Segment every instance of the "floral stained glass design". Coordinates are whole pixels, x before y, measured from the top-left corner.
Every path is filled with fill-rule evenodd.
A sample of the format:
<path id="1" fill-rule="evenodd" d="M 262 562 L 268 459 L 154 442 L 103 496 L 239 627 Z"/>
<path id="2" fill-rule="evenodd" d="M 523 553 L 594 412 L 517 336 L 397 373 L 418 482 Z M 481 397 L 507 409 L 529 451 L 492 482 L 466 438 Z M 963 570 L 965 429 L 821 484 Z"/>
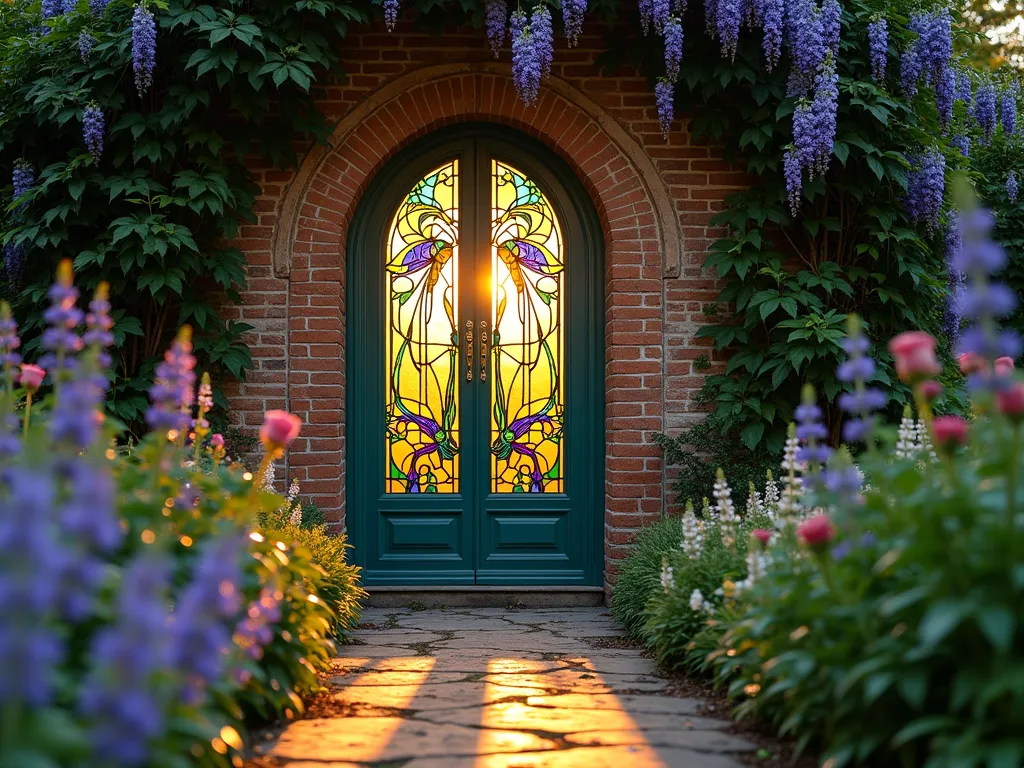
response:
<path id="1" fill-rule="evenodd" d="M 457 161 L 452 161 L 431 172 L 414 187 L 397 211 L 389 231 L 386 260 L 386 459 L 387 473 L 385 487 L 386 493 L 457 493 L 459 489 L 458 364 L 458 318 L 459 172 Z"/>
<path id="2" fill-rule="evenodd" d="M 491 473 L 491 490 L 495 493 L 556 493 L 564 491 L 563 388 L 563 238 L 552 208 L 537 186 L 520 172 L 500 162 L 491 161 L 492 234 L 491 253 L 492 280 Z"/>

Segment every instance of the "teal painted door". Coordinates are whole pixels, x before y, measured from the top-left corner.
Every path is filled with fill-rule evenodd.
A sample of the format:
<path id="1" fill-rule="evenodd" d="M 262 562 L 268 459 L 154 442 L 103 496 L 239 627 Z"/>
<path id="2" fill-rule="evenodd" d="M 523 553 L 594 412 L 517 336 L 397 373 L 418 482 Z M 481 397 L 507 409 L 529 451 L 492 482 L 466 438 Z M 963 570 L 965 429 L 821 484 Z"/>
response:
<path id="1" fill-rule="evenodd" d="M 358 210 L 348 242 L 347 515 L 357 558 L 368 584 L 601 584 L 602 513 L 600 498 L 603 455 L 600 235 L 594 212 L 578 181 L 547 148 L 511 131 L 470 124 L 432 136 L 403 151 L 373 182 Z"/>

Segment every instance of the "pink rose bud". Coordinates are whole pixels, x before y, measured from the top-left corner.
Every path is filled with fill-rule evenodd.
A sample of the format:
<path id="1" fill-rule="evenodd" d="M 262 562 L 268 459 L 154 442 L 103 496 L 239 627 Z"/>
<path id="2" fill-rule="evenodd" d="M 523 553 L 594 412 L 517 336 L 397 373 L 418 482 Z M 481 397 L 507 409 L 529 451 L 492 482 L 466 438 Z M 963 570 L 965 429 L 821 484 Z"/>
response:
<path id="1" fill-rule="evenodd" d="M 767 547 L 772 537 L 772 532 L 764 529 L 754 529 L 751 535 L 759 541 L 763 547 Z"/>
<path id="2" fill-rule="evenodd" d="M 984 372 L 986 368 L 986 361 L 980 356 L 972 352 L 968 352 L 958 356 L 958 362 L 961 372 L 965 375 Z"/>
<path id="3" fill-rule="evenodd" d="M 930 403 L 936 399 L 941 393 L 943 389 L 941 385 L 937 381 L 931 380 L 926 380 L 919 385 L 918 392 L 923 400 Z"/>
<path id="4" fill-rule="evenodd" d="M 223 435 L 219 433 L 216 433 L 211 436 L 210 441 L 212 447 L 217 448 L 223 448 L 225 441 Z"/>
<path id="5" fill-rule="evenodd" d="M 994 362 L 995 373 L 999 376 L 1011 376 L 1014 369 L 1014 362 L 1013 358 L 1004 356 L 996 359 Z"/>
<path id="6" fill-rule="evenodd" d="M 935 354 L 936 341 L 933 337 L 926 333 L 919 331 L 910 331 L 898 335 L 890 340 L 888 347 L 895 359 L 897 373 L 900 379 L 906 381 L 924 376 L 936 375 L 942 371 Z"/>
<path id="7" fill-rule="evenodd" d="M 30 364 L 21 364 L 19 383 L 30 393 L 34 394 L 40 387 L 45 377 L 45 370 L 38 365 Z"/>
<path id="8" fill-rule="evenodd" d="M 1012 383 L 1007 386 L 996 391 L 996 402 L 998 410 L 1005 415 L 1010 417 L 1015 420 L 1024 416 L 1024 382 L 1017 381 Z"/>
<path id="9" fill-rule="evenodd" d="M 834 536 L 835 531 L 829 518 L 825 515 L 819 515 L 806 521 L 799 526 L 798 531 L 799 536 L 809 547 L 817 547 L 828 543 Z"/>
<path id="10" fill-rule="evenodd" d="M 270 410 L 265 413 L 264 422 L 259 433 L 261 441 L 270 448 L 288 448 L 299 434 L 301 423 L 299 417 L 281 410 Z"/>
<path id="11" fill-rule="evenodd" d="M 956 416 L 943 416 L 934 419 L 932 425 L 935 442 L 938 446 L 947 447 L 956 444 L 962 444 L 966 443 L 968 424 L 963 418 Z"/>

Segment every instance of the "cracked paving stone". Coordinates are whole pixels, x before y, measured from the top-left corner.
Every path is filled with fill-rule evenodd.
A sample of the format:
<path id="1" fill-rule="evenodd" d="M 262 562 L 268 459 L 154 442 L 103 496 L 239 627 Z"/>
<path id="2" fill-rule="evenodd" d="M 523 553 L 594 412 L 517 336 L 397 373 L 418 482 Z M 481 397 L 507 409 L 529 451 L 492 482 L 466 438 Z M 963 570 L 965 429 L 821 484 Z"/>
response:
<path id="1" fill-rule="evenodd" d="M 290 768 L 580 768 L 741 768 L 731 755 L 752 749 L 754 745 L 728 732 L 729 721 L 696 714 L 700 701 L 663 694 L 671 684 L 639 650 L 626 647 L 589 649 L 584 639 L 618 631 L 605 609 L 502 611 L 498 609 L 417 612 L 383 609 L 364 615 L 364 622 L 378 626 L 359 630 L 355 636 L 366 644 L 342 645 L 331 665 L 335 675 L 329 679 L 334 716 L 295 720 L 257 750 Z"/>

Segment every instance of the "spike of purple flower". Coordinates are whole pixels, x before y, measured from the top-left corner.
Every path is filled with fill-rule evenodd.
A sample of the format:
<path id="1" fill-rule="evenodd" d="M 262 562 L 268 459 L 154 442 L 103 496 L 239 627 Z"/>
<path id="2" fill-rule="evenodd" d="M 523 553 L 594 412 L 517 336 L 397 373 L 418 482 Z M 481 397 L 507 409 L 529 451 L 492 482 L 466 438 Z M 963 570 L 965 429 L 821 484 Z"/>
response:
<path id="1" fill-rule="evenodd" d="M 909 100 L 917 96 L 918 86 L 922 71 L 922 65 L 916 47 L 911 47 L 904 51 L 900 59 L 900 81 L 902 90 Z"/>
<path id="2" fill-rule="evenodd" d="M 10 306 L 3 301 L 0 305 L 0 367 L 6 375 L 12 376 L 14 370 L 22 361 L 21 355 L 17 351 L 21 345 L 16 322 L 11 313 Z"/>
<path id="3" fill-rule="evenodd" d="M 35 181 L 35 174 L 33 166 L 21 158 L 15 161 L 12 172 L 12 193 L 15 200 L 25 194 L 31 188 Z M 22 203 L 15 211 L 16 215 L 24 212 L 27 203 Z"/>
<path id="4" fill-rule="evenodd" d="M 95 102 L 91 102 L 83 111 L 82 121 L 83 129 L 83 140 L 93 159 L 94 163 L 99 163 L 103 153 L 105 126 L 104 114 Z"/>
<path id="5" fill-rule="evenodd" d="M 150 391 L 152 405 L 147 412 L 147 421 L 152 429 L 160 431 L 176 430 L 180 433 L 188 429 L 191 423 L 191 408 L 194 398 L 195 376 L 194 369 L 196 361 L 192 353 L 191 332 L 185 327 L 180 332 L 165 354 L 164 359 L 157 367 L 154 385 Z"/>
<path id="6" fill-rule="evenodd" d="M 822 42 L 827 50 L 832 52 L 833 57 L 837 57 L 839 52 L 842 12 L 842 8 L 838 0 L 824 0 L 818 14 L 818 24 L 820 25 Z"/>
<path id="7" fill-rule="evenodd" d="M 1008 200 L 1012 203 L 1016 203 L 1017 201 L 1019 189 L 1018 180 L 1014 171 L 1010 171 L 1006 183 L 1006 191 Z"/>
<path id="8" fill-rule="evenodd" d="M 528 26 L 524 26 L 520 32 L 513 40 L 512 50 L 513 58 L 513 81 L 520 98 L 526 106 L 533 106 L 537 101 L 541 76 L 541 66 L 536 57 L 536 52 L 531 40 L 531 32 Z"/>
<path id="9" fill-rule="evenodd" d="M 1004 133 L 1007 136 L 1015 135 L 1017 115 L 1017 105 L 1018 87 L 1015 81 L 1010 87 L 1003 91 L 1001 101 L 1001 121 Z"/>
<path id="10" fill-rule="evenodd" d="M 587 0 L 562 0 L 563 22 L 566 35 L 570 47 L 575 47 L 581 34 L 585 15 L 587 10 Z"/>
<path id="11" fill-rule="evenodd" d="M 799 212 L 802 193 L 802 169 L 796 147 L 790 147 L 785 151 L 783 165 L 787 197 L 791 213 L 795 217 Z"/>
<path id="12" fill-rule="evenodd" d="M 737 51 L 740 29 L 743 19 L 743 0 L 718 0 L 717 4 L 716 29 L 721 48 L 721 52 L 723 56 L 733 60 Z"/>
<path id="13" fill-rule="evenodd" d="M 70 261 L 64 261 L 58 268 L 57 278 L 48 293 L 51 303 L 43 315 L 48 326 L 41 336 L 42 347 L 46 352 L 39 361 L 40 365 L 50 373 L 53 381 L 59 382 L 77 367 L 74 356 L 83 348 L 83 343 L 78 334 L 78 329 L 84 317 L 83 312 L 77 307 L 78 291 L 73 285 Z"/>
<path id="14" fill-rule="evenodd" d="M 78 49 L 80 57 L 83 63 L 88 63 L 92 49 L 95 43 L 95 39 L 86 30 L 80 33 L 78 41 Z"/>
<path id="15" fill-rule="evenodd" d="M 958 149 L 963 157 L 969 157 L 970 147 L 970 137 L 965 134 L 957 134 L 950 138 L 950 144 Z"/>
<path id="16" fill-rule="evenodd" d="M 956 88 L 955 75 L 951 67 L 946 67 L 944 71 L 940 74 L 935 85 L 935 93 L 937 110 L 943 132 L 947 130 L 952 120 Z"/>
<path id="17" fill-rule="evenodd" d="M 718 11 L 717 6 L 719 0 L 705 0 L 704 4 L 705 20 L 705 33 L 711 37 L 715 37 L 717 24 L 717 15 Z"/>
<path id="18" fill-rule="evenodd" d="M 785 15 L 785 0 L 762 0 L 761 12 L 763 33 L 762 48 L 765 58 L 766 69 L 770 72 L 777 66 L 781 56 L 784 33 Z"/>
<path id="19" fill-rule="evenodd" d="M 888 34 L 887 21 L 884 17 L 875 19 L 868 24 L 868 34 L 869 48 L 873 80 L 879 84 L 884 84 L 887 66 L 888 50 Z"/>
<path id="20" fill-rule="evenodd" d="M 545 5 L 537 5 L 533 10 L 530 20 L 531 44 L 534 49 L 534 58 L 539 63 L 541 71 L 541 79 L 549 77 L 553 60 L 553 49 L 554 35 L 550 10 Z"/>
<path id="21" fill-rule="evenodd" d="M 673 83 L 677 81 L 683 54 L 683 31 L 681 20 L 673 15 L 666 24 L 664 30 L 664 38 L 665 50 L 664 54 L 667 78 Z"/>
<path id="22" fill-rule="evenodd" d="M 154 16 L 144 5 L 140 4 L 135 7 L 132 18 L 131 28 L 133 69 L 137 91 L 140 98 L 152 84 L 156 53 L 156 26 Z"/>
<path id="23" fill-rule="evenodd" d="M 833 59 L 829 54 L 822 69 L 815 78 L 815 93 L 811 106 L 812 120 L 814 127 L 814 161 L 811 176 L 822 176 L 827 172 L 833 151 L 837 127 L 838 97 L 838 76 Z"/>
<path id="24" fill-rule="evenodd" d="M 382 4 L 383 6 L 385 24 L 388 31 L 394 31 L 396 24 L 400 6 L 399 0 L 383 0 Z"/>
<path id="25" fill-rule="evenodd" d="M 488 40 L 495 59 L 498 58 L 505 39 L 508 14 L 506 0 L 488 0 L 485 7 L 485 20 Z"/>
<path id="26" fill-rule="evenodd" d="M 638 8 L 642 30 L 645 35 L 649 33 L 652 24 L 653 14 L 653 0 L 638 0 Z"/>
<path id="27" fill-rule="evenodd" d="M 965 70 L 960 70 L 956 76 L 956 99 L 963 102 L 968 108 L 969 113 L 973 100 L 973 85 L 969 73 Z"/>
<path id="28" fill-rule="evenodd" d="M 943 330 L 951 346 L 955 347 L 958 342 L 963 313 L 959 303 L 959 295 L 964 283 L 964 275 L 952 265 L 957 261 L 962 244 L 958 217 L 950 216 L 945 235 L 945 253 L 948 278 L 947 283 L 948 294 L 944 308 Z"/>
<path id="29" fill-rule="evenodd" d="M 975 104 L 974 117 L 982 131 L 986 142 L 991 138 L 995 131 L 997 120 L 996 112 L 997 104 L 997 96 L 996 87 L 989 83 L 978 87 L 975 96 Z"/>
<path id="30" fill-rule="evenodd" d="M 669 19 L 671 12 L 671 0 L 651 0 L 651 19 L 652 25 L 656 33 L 663 34 L 664 28 Z"/>
<path id="31" fill-rule="evenodd" d="M 792 0 L 789 5 L 786 22 L 793 67 L 792 77 L 803 85 L 804 92 L 812 85 L 814 78 L 824 61 L 827 48 L 824 39 L 820 15 L 815 6 L 814 0 Z"/>
<path id="32" fill-rule="evenodd" d="M 656 84 L 655 89 L 655 96 L 658 118 L 663 138 L 667 139 L 669 134 L 674 116 L 674 85 L 665 78 L 660 78 Z"/>
<path id="33" fill-rule="evenodd" d="M 42 0 L 41 5 L 41 16 L 44 21 L 61 15 L 63 11 L 63 5 L 62 0 Z"/>
<path id="34" fill-rule="evenodd" d="M 62 0 L 62 4 L 61 6 L 63 14 L 67 14 L 71 13 L 76 9 L 77 5 L 77 0 Z"/>
<path id="35" fill-rule="evenodd" d="M 112 332 L 114 322 L 110 315 L 110 304 L 107 298 L 109 289 L 106 283 L 101 283 L 89 305 L 89 311 L 85 317 L 86 331 L 83 335 L 83 342 L 97 351 L 97 357 L 99 364 L 103 369 L 109 367 L 112 361 L 107 350 L 114 342 L 114 336 Z"/>
<path id="36" fill-rule="evenodd" d="M 96 16 L 101 16 L 111 0 L 89 0 L 90 11 Z"/>
<path id="37" fill-rule="evenodd" d="M 916 222 L 924 222 L 929 233 L 933 233 L 938 229 L 945 186 L 945 157 L 937 150 L 933 149 L 913 159 L 913 167 L 908 176 L 908 187 L 904 202 L 908 215 Z"/>

